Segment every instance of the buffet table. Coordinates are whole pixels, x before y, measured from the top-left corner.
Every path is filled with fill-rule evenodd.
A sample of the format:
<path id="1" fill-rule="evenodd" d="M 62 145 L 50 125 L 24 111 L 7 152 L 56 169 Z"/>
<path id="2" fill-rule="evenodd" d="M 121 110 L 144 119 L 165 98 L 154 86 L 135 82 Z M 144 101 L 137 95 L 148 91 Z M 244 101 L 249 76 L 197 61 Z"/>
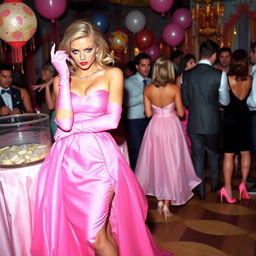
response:
<path id="1" fill-rule="evenodd" d="M 36 193 L 37 177 L 41 164 L 31 166 L 11 169 L 0 168 L 0 256 L 29 256 L 33 229 L 34 209 L 34 202 Z"/>

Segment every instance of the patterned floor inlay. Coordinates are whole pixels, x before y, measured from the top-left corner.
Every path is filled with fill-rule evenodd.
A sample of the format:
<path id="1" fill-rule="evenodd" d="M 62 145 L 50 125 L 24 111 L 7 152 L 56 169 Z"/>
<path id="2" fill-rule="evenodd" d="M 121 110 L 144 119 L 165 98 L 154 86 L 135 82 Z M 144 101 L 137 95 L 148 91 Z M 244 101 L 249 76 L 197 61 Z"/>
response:
<path id="1" fill-rule="evenodd" d="M 256 195 L 251 196 L 251 200 L 239 200 L 234 204 L 220 203 L 219 193 L 210 193 L 209 183 L 207 184 L 206 191 L 206 200 L 202 201 L 193 197 L 186 205 L 180 206 L 170 206 L 173 215 L 166 221 L 163 216 L 160 216 L 156 210 L 157 201 L 152 197 L 148 197 L 149 205 L 149 211 L 147 221 L 149 227 L 160 247 L 174 252 L 176 256 L 256 256 Z M 237 186 L 241 183 L 239 177 L 234 180 L 234 196 L 238 198 Z M 239 172 L 235 175 L 238 176 Z"/>
<path id="2" fill-rule="evenodd" d="M 245 234 L 246 232 L 240 228 L 239 228 L 234 225 L 229 224 L 221 221 L 205 220 L 193 220 L 191 221 L 186 221 L 184 222 L 187 226 L 196 231 L 201 232 L 206 234 L 217 235 L 227 236 L 228 235 L 238 235 Z"/>
<path id="3" fill-rule="evenodd" d="M 222 214 L 229 215 L 245 215 L 256 214 L 256 211 L 250 209 L 241 205 L 235 204 L 220 203 L 216 203 L 214 204 L 201 204 L 201 208 L 202 207 L 210 211 L 211 211 Z"/>
<path id="4" fill-rule="evenodd" d="M 161 247 L 168 250 L 173 252 L 175 256 L 183 256 L 187 255 L 192 256 L 228 256 L 227 254 L 217 249 L 207 245 L 201 243 L 189 242 L 181 242 L 177 241 L 177 242 L 164 243 L 160 244 Z"/>

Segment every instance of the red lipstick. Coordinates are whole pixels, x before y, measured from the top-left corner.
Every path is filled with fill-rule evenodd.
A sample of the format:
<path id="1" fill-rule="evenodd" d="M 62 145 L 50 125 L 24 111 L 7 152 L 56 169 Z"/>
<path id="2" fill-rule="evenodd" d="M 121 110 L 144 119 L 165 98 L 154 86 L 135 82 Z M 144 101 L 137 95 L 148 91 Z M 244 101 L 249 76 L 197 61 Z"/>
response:
<path id="1" fill-rule="evenodd" d="M 80 65 L 84 66 L 88 64 L 88 62 L 80 62 Z"/>

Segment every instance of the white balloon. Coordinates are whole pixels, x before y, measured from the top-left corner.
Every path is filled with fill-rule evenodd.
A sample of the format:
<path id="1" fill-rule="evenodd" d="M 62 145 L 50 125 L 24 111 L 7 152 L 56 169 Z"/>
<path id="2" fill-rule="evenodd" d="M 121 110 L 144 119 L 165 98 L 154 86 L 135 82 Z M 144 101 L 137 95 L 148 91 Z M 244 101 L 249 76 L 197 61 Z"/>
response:
<path id="1" fill-rule="evenodd" d="M 125 22 L 125 24 L 128 30 L 129 30 L 134 33 L 136 33 L 144 28 L 145 24 L 146 24 L 146 20 L 144 14 L 142 12 L 135 10 L 134 10 L 130 12 L 126 15 Z"/>

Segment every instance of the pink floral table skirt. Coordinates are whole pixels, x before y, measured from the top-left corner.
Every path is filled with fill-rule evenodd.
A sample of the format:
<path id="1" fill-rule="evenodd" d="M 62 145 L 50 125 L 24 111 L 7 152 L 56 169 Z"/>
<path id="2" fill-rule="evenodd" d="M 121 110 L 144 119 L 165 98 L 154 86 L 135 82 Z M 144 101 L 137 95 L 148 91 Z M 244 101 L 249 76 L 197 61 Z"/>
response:
<path id="1" fill-rule="evenodd" d="M 36 193 L 37 178 L 41 164 L 37 164 L 37 165 L 26 167 L 10 169 L 0 169 L 0 256 L 30 256 L 30 247 L 32 238 L 33 230 L 34 206 L 35 195 Z"/>

